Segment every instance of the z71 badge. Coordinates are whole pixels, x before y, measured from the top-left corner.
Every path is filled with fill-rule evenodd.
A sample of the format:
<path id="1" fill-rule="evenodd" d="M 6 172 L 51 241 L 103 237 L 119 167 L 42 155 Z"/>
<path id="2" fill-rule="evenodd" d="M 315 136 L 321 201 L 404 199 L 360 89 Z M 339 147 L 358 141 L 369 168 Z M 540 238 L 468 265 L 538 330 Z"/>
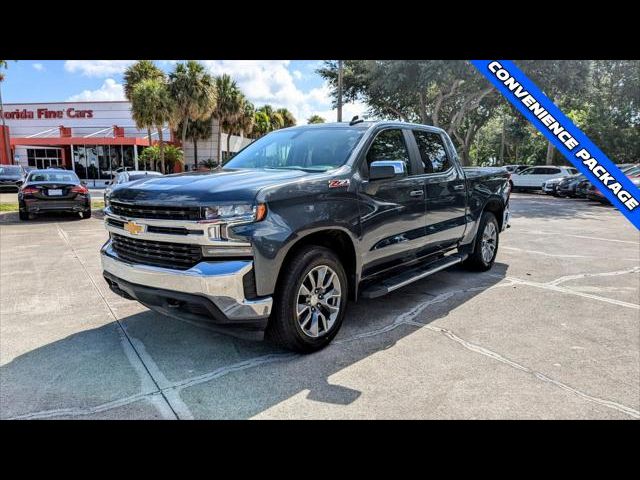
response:
<path id="1" fill-rule="evenodd" d="M 341 180 L 335 179 L 333 180 L 329 180 L 329 188 L 334 188 L 347 187 L 351 184 L 349 179 L 343 179 Z"/>

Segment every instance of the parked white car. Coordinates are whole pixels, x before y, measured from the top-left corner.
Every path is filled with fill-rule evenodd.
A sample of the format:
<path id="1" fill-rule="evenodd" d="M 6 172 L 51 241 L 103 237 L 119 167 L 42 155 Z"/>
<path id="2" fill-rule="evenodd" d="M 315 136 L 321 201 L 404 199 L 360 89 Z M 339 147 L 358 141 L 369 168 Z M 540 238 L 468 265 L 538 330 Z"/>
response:
<path id="1" fill-rule="evenodd" d="M 548 180 L 556 178 L 561 178 L 576 174 L 579 172 L 573 167 L 561 166 L 535 166 L 526 169 L 516 174 L 512 174 L 511 179 L 513 188 L 518 189 L 541 189 L 544 183 Z"/>

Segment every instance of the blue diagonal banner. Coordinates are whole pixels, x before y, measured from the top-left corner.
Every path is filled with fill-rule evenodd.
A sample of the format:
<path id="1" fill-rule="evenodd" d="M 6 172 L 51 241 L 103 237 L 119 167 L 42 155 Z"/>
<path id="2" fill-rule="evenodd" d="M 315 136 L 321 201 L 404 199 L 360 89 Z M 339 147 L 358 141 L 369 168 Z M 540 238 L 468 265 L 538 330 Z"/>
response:
<path id="1" fill-rule="evenodd" d="M 549 139 L 562 154 L 602 192 L 604 196 L 640 230 L 640 191 L 600 149 L 590 141 L 588 137 L 573 124 L 511 60 L 472 60 L 473 65 L 492 82 L 495 87 L 543 134 Z"/>

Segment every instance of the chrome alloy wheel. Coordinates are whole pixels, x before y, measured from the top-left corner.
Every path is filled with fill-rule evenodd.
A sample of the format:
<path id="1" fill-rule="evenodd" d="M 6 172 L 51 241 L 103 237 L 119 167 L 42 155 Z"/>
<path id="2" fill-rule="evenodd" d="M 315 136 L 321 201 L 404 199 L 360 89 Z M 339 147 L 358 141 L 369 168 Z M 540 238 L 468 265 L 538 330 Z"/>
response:
<path id="1" fill-rule="evenodd" d="M 497 230 L 495 224 L 492 222 L 487 222 L 484 229 L 481 242 L 481 251 L 482 259 L 487 263 L 491 262 L 493 258 L 496 249 L 497 241 Z"/>
<path id="2" fill-rule="evenodd" d="M 321 265 L 312 269 L 303 280 L 299 289 L 296 301 L 297 322 L 306 336 L 317 338 L 327 334 L 337 319 L 340 310 L 341 296 L 341 289 L 340 280 L 336 272 L 327 266 Z"/>

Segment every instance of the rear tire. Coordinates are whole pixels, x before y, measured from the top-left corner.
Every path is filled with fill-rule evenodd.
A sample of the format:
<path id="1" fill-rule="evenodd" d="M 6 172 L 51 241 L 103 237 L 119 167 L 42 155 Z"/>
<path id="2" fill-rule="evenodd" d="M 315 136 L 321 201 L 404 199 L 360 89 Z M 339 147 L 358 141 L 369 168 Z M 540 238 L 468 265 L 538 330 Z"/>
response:
<path id="1" fill-rule="evenodd" d="M 492 268 L 497 254 L 499 242 L 499 226 L 495 215 L 491 212 L 484 211 L 482 215 L 474 243 L 474 251 L 465 262 L 465 266 L 474 271 L 486 271 Z"/>
<path id="2" fill-rule="evenodd" d="M 81 214 L 82 218 L 85 219 L 91 218 L 92 214 L 92 211 L 90 210 L 86 210 L 88 211 L 83 211 Z"/>
<path id="3" fill-rule="evenodd" d="M 28 221 L 30 217 L 28 212 L 27 212 L 20 210 L 19 213 L 19 219 L 22 221 Z"/>
<path id="4" fill-rule="evenodd" d="M 287 264 L 283 265 L 282 276 L 277 285 L 272 315 L 265 336 L 275 343 L 287 349 L 302 353 L 310 353 L 321 349 L 328 345 L 338 332 L 344 318 L 348 296 L 348 285 L 346 273 L 340 261 L 333 251 L 319 246 L 307 246 L 298 251 Z"/>

